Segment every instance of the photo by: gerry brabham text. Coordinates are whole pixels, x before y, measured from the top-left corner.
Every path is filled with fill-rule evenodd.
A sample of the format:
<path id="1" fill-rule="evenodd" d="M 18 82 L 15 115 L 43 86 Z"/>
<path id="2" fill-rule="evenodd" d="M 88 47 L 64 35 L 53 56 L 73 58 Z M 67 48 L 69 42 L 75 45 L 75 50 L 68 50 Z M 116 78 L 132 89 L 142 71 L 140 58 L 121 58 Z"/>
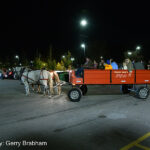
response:
<path id="1" fill-rule="evenodd" d="M 26 141 L 28 140 L 16 141 L 7 140 L 5 141 L 0 141 L 0 148 L 4 146 L 11 147 L 18 147 L 18 148 L 22 146 L 31 146 L 29 147 L 34 146 L 32 147 L 36 146 L 40 146 L 38 147 L 43 146 L 41 147 L 46 146 L 48 145 L 46 141 Z"/>

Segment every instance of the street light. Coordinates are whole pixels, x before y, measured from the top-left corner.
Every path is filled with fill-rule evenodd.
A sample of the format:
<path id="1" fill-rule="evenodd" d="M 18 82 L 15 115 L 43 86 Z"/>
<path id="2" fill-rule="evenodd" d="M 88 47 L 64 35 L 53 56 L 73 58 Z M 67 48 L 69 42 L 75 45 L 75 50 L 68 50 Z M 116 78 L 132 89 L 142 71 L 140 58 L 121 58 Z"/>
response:
<path id="1" fill-rule="evenodd" d="M 136 50 L 140 50 L 141 48 L 142 47 L 138 46 L 137 45 Z"/>
<path id="2" fill-rule="evenodd" d="M 80 22 L 80 25 L 84 27 L 87 25 L 87 21 L 84 19 L 83 18 Z"/>
<path id="3" fill-rule="evenodd" d="M 14 57 L 19 60 L 19 56 L 17 55 Z"/>
<path id="4" fill-rule="evenodd" d="M 65 58 L 65 55 L 63 55 L 62 58 Z"/>
<path id="5" fill-rule="evenodd" d="M 76 59 L 73 57 L 72 56 L 71 61 L 74 61 Z"/>
<path id="6" fill-rule="evenodd" d="M 128 52 L 128 55 L 132 55 L 132 52 Z"/>
<path id="7" fill-rule="evenodd" d="M 17 55 L 15 55 L 15 60 L 16 58 L 15 65 L 19 65 L 19 56 Z"/>
<path id="8" fill-rule="evenodd" d="M 85 55 L 85 44 L 83 44 L 85 43 L 81 44 L 81 46 L 84 50 L 84 57 Z"/>

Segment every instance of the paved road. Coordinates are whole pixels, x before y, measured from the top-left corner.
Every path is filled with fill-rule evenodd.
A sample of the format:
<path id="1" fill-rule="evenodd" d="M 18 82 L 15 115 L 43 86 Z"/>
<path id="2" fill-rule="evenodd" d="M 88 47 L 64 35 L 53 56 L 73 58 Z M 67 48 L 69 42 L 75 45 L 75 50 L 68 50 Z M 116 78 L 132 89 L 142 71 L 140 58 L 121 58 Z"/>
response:
<path id="1" fill-rule="evenodd" d="M 19 149 L 52 150 L 119 150 L 125 146 L 124 150 L 130 149 L 133 150 L 142 149 L 141 144 L 150 148 L 150 116 L 150 97 L 145 101 L 136 98 L 131 95 L 122 95 L 120 92 L 119 86 L 89 86 L 89 91 L 87 95 L 83 97 L 81 101 L 76 103 L 70 102 L 67 97 L 66 93 L 69 87 L 68 86 L 63 88 L 63 92 L 61 96 L 57 96 L 51 99 L 32 92 L 30 96 L 25 96 L 24 91 L 24 87 L 19 81 L 11 80 L 0 80 L 0 149 L 16 150 L 18 145 Z M 142 140 L 139 139 L 137 143 L 130 143 L 142 137 Z M 129 148 L 125 147 L 127 144 Z"/>

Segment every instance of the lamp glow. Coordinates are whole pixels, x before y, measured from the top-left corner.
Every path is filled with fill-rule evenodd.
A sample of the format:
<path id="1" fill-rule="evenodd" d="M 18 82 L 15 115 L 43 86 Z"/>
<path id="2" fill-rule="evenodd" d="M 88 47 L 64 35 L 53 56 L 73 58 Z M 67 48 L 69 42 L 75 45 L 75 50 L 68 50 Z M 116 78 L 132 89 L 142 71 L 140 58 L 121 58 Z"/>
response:
<path id="1" fill-rule="evenodd" d="M 87 24 L 87 22 L 84 18 L 82 21 L 81 19 L 80 25 L 82 26 L 86 26 Z"/>

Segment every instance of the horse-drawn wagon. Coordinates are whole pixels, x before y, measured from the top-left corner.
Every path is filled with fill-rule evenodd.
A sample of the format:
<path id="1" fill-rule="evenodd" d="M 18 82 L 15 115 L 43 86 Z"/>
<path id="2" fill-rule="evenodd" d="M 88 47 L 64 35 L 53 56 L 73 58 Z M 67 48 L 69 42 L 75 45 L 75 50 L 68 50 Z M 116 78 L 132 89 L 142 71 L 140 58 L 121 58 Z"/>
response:
<path id="1" fill-rule="evenodd" d="M 72 85 L 72 89 L 68 92 L 68 96 L 71 101 L 76 102 L 80 101 L 81 97 L 87 93 L 87 85 L 121 85 L 123 94 L 124 93 L 128 93 L 131 91 L 133 91 L 138 98 L 145 99 L 147 98 L 149 94 L 149 90 L 147 85 L 150 84 L 150 70 L 134 70 L 131 72 L 130 72 L 127 70 L 108 70 L 90 69 L 84 69 L 82 77 L 76 77 L 74 69 L 69 72 L 69 81 Z"/>

